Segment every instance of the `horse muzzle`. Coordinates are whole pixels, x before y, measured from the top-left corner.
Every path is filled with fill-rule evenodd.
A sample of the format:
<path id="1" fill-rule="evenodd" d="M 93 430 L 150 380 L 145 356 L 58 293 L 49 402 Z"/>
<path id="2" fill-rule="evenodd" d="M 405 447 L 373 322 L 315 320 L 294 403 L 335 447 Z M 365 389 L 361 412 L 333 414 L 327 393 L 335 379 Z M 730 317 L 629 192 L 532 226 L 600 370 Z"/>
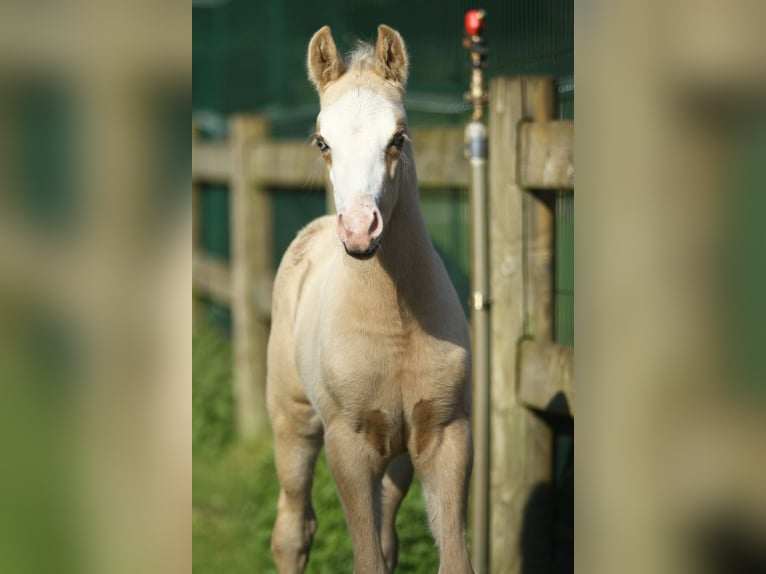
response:
<path id="1" fill-rule="evenodd" d="M 337 217 L 336 228 L 338 236 L 343 244 L 346 251 L 351 256 L 362 259 L 371 257 L 377 249 L 383 232 L 383 218 L 377 207 L 370 208 L 362 207 L 340 212 Z"/>

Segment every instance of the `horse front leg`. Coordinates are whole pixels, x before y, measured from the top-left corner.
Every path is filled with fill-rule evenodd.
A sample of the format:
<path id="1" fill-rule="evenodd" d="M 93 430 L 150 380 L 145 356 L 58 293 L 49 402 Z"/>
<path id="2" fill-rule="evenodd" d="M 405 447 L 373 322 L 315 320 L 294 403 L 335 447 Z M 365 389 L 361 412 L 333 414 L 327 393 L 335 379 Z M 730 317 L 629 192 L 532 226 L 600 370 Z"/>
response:
<path id="1" fill-rule="evenodd" d="M 381 539 L 384 556 L 388 567 L 392 572 L 398 563 L 398 539 L 395 528 L 396 514 L 411 484 L 413 476 L 413 466 L 409 454 L 405 453 L 393 459 L 389 464 L 382 482 L 382 502 Z"/>
<path id="2" fill-rule="evenodd" d="M 387 463 L 380 453 L 376 452 L 360 433 L 356 433 L 349 427 L 344 422 L 328 426 L 325 435 L 326 454 L 329 467 L 336 483 L 338 493 L 344 512 L 354 551 L 354 570 L 356 574 L 391 574 L 384 558 L 380 537 L 381 517 L 381 498 L 382 478 Z"/>
<path id="3" fill-rule="evenodd" d="M 272 533 L 271 546 L 273 556 L 278 570 L 282 574 L 301 574 L 306 566 L 314 535 L 317 528 L 317 521 L 311 499 L 311 493 L 315 463 L 322 444 L 322 428 L 318 418 L 307 417 L 309 422 L 299 424 L 294 412 L 291 417 L 272 411 L 274 432 L 276 465 L 280 486 L 280 490 L 277 508 L 277 516 Z M 303 409 L 307 414 L 309 406 Z"/>
<path id="4" fill-rule="evenodd" d="M 420 445 L 416 444 L 412 457 L 415 468 L 422 481 L 432 529 L 439 550 L 440 560 L 439 574 L 468 574 L 473 572 L 469 558 L 466 539 L 466 513 L 467 497 L 472 461 L 472 445 L 470 423 L 467 418 L 460 418 L 451 422 L 442 429 L 417 429 L 416 434 L 420 435 Z"/>

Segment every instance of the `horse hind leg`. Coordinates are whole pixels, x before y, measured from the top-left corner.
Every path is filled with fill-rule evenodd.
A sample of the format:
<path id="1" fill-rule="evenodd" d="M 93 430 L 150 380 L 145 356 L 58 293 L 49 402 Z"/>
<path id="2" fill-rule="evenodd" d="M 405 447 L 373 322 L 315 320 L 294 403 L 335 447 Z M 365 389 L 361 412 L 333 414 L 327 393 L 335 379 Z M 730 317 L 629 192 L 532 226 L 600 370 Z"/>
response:
<path id="1" fill-rule="evenodd" d="M 321 423 L 310 429 L 295 429 L 295 419 L 282 418 L 276 416 L 274 420 L 274 428 L 276 463 L 280 487 L 276 519 L 271 540 L 271 548 L 274 559 L 280 574 L 299 574 L 305 569 L 317 524 L 316 517 L 311 500 L 311 491 L 315 464 L 322 445 Z"/>
<path id="2" fill-rule="evenodd" d="M 387 567 L 392 572 L 396 566 L 398 561 L 398 539 L 395 528 L 395 521 L 398 510 L 411 484 L 413 476 L 413 466 L 409 454 L 405 453 L 397 457 L 391 461 L 383 478 L 381 502 L 382 506 L 381 519 L 381 542 Z"/>

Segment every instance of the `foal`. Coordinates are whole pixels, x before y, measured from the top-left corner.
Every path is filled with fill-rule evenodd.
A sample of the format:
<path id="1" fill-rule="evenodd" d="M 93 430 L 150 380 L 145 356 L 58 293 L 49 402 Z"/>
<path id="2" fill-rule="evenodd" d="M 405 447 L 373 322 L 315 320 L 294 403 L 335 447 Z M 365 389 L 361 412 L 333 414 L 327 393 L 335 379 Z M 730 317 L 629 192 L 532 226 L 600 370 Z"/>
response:
<path id="1" fill-rule="evenodd" d="M 357 574 L 389 573 L 396 567 L 398 548 L 394 517 L 411 482 L 414 468 L 422 479 L 432 532 L 440 552 L 440 573 L 471 573 L 465 538 L 466 499 L 472 459 L 470 422 L 469 341 L 464 313 L 441 260 L 434 251 L 419 207 L 417 179 L 403 101 L 409 58 L 398 32 L 381 24 L 375 46 L 360 45 L 347 65 L 338 53 L 328 26 L 314 34 L 308 48 L 308 73 L 321 98 L 315 142 L 328 167 L 338 214 L 315 220 L 300 232 L 285 254 L 275 280 L 268 358 L 268 406 L 274 431 L 277 469 L 281 486 L 271 548 L 280 573 L 303 572 L 318 523 L 310 500 L 314 466 L 323 442 L 352 540 Z"/>

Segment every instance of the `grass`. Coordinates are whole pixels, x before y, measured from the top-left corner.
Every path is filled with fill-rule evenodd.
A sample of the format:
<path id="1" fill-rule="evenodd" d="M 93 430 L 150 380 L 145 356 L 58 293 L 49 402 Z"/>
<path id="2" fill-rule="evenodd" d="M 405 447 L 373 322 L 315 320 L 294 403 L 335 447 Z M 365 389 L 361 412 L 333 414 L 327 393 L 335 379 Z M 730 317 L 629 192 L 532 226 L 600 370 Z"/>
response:
<path id="1" fill-rule="evenodd" d="M 194 369 L 193 382 L 193 571 L 198 574 L 276 573 L 269 546 L 279 487 L 276 477 L 271 440 L 267 436 L 247 445 L 234 440 L 230 357 L 231 351 L 226 340 L 212 328 L 205 328 L 195 334 L 193 340 Z M 340 503 L 323 453 L 318 461 L 312 495 L 319 524 L 307 570 L 311 574 L 335 574 L 353 571 L 352 549 Z M 429 531 L 420 483 L 416 478 L 400 510 L 397 520 L 400 549 L 398 573 L 432 573 L 438 569 L 438 554 Z"/>

